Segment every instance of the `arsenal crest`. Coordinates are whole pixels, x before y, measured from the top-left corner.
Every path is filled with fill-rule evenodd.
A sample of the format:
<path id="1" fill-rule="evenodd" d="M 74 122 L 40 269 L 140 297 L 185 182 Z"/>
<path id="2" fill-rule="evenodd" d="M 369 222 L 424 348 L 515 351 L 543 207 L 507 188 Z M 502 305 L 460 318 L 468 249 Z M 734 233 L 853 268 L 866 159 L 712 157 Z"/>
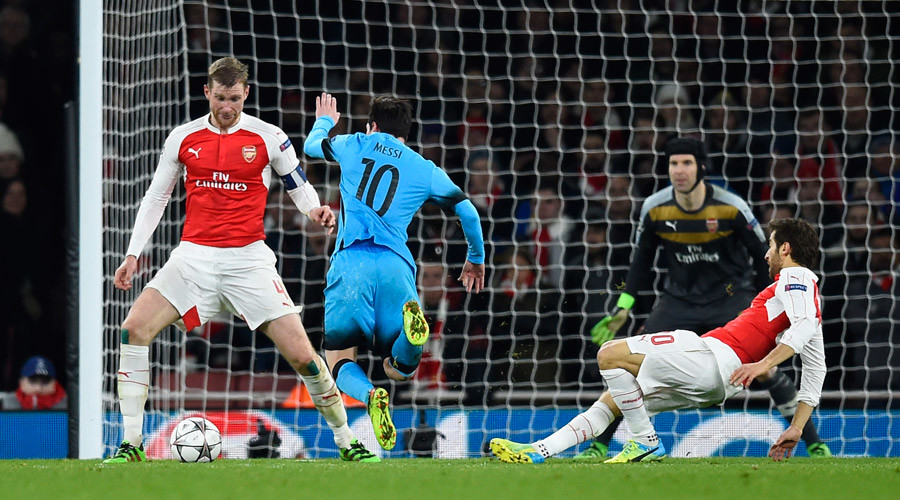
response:
<path id="1" fill-rule="evenodd" d="M 718 223 L 717 219 L 711 218 L 710 219 L 706 219 L 706 226 L 708 231 L 711 232 L 716 232 L 718 229 Z"/>
<path id="2" fill-rule="evenodd" d="M 256 147 L 252 145 L 243 146 L 242 151 L 242 155 L 246 162 L 251 163 L 255 159 L 257 155 L 257 151 Z"/>

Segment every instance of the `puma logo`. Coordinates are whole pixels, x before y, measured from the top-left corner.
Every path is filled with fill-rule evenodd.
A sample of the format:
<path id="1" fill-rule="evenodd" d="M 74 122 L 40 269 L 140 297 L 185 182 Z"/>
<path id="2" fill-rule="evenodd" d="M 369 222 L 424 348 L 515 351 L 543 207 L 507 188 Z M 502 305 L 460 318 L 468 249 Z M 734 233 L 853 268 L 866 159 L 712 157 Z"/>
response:
<path id="1" fill-rule="evenodd" d="M 202 149 L 202 147 L 195 150 L 194 149 L 189 147 L 187 150 L 190 153 L 194 154 L 197 159 L 199 159 L 199 154 Z"/>
<path id="2" fill-rule="evenodd" d="M 673 232 L 674 231 L 677 231 L 676 222 L 674 221 L 665 221 L 665 225 L 671 228 Z"/>

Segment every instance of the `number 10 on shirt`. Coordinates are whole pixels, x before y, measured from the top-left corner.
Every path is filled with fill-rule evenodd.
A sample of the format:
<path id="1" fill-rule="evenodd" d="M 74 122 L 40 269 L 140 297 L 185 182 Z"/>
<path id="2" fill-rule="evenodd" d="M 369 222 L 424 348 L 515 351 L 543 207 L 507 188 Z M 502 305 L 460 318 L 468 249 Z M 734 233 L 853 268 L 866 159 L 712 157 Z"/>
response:
<path id="1" fill-rule="evenodd" d="M 365 166 L 363 176 L 356 194 L 356 198 L 375 210 L 374 203 L 377 190 L 385 174 L 391 172 L 391 177 L 390 184 L 384 199 L 381 205 L 376 211 L 379 216 L 383 216 L 390 207 L 397 189 L 400 175 L 398 168 L 390 164 L 385 164 L 379 167 L 372 177 L 372 171 L 375 166 L 375 160 L 363 157 L 362 162 Z M 369 181 L 371 175 L 371 184 Z M 365 194 L 365 200 L 362 199 Z"/>

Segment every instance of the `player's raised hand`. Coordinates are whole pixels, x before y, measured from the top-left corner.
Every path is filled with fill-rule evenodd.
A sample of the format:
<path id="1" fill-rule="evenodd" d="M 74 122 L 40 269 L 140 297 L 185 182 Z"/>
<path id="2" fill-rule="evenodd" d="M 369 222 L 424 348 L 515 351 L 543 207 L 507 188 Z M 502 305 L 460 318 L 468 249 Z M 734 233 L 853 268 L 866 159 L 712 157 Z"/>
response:
<path id="1" fill-rule="evenodd" d="M 129 290 L 133 287 L 132 282 L 133 276 L 137 269 L 137 261 L 135 256 L 128 255 L 117 269 L 114 276 L 114 286 L 121 290 Z"/>
<path id="2" fill-rule="evenodd" d="M 746 387 L 754 380 L 758 377 L 767 373 L 770 369 L 763 363 L 758 362 L 754 363 L 747 363 L 742 365 L 733 372 L 730 377 L 730 383 L 735 386 L 739 385 Z"/>
<path id="3" fill-rule="evenodd" d="M 322 92 L 322 95 L 316 98 L 316 117 L 317 119 L 323 116 L 327 116 L 331 117 L 336 125 L 340 118 L 341 114 L 337 110 L 337 101 L 335 97 L 330 94 Z"/>
<path id="4" fill-rule="evenodd" d="M 802 430 L 791 426 L 789 426 L 781 435 L 771 447 L 768 454 L 774 461 L 781 461 L 790 457 L 802 434 Z"/>
<path id="5" fill-rule="evenodd" d="M 474 264 L 466 260 L 459 278 L 468 293 L 474 291 L 477 295 L 484 287 L 484 282 L 485 268 L 484 264 Z"/>
<path id="6" fill-rule="evenodd" d="M 329 235 L 333 233 L 336 222 L 336 218 L 331 208 L 326 205 L 314 208 L 309 211 L 308 216 L 312 221 L 317 223 L 326 228 Z"/>

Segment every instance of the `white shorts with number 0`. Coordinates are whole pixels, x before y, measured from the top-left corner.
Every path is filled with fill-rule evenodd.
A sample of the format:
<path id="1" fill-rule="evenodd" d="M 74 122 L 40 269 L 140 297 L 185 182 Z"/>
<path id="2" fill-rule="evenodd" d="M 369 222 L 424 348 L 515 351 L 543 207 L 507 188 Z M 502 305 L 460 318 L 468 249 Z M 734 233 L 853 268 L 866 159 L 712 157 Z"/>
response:
<path id="1" fill-rule="evenodd" d="M 646 355 L 637 376 L 637 381 L 643 392 L 644 401 L 649 413 L 654 414 L 678 409 L 701 408 L 721 403 L 728 397 L 740 392 L 741 388 L 733 386 L 728 381 L 731 373 L 741 365 L 740 360 L 731 348 L 715 338 L 701 338 L 693 332 L 685 330 L 676 330 L 632 337 L 625 339 L 632 352 Z"/>
<path id="2" fill-rule="evenodd" d="M 169 259 L 146 287 L 157 289 L 175 308 L 182 317 L 175 325 L 186 332 L 205 323 L 221 311 L 226 310 L 244 319 L 250 328 L 254 330 L 264 323 L 282 316 L 299 312 L 299 308 L 295 306 L 275 268 L 276 258 L 270 248 L 261 240 L 239 248 L 221 248 L 205 246 L 183 241 L 173 250 Z"/>

